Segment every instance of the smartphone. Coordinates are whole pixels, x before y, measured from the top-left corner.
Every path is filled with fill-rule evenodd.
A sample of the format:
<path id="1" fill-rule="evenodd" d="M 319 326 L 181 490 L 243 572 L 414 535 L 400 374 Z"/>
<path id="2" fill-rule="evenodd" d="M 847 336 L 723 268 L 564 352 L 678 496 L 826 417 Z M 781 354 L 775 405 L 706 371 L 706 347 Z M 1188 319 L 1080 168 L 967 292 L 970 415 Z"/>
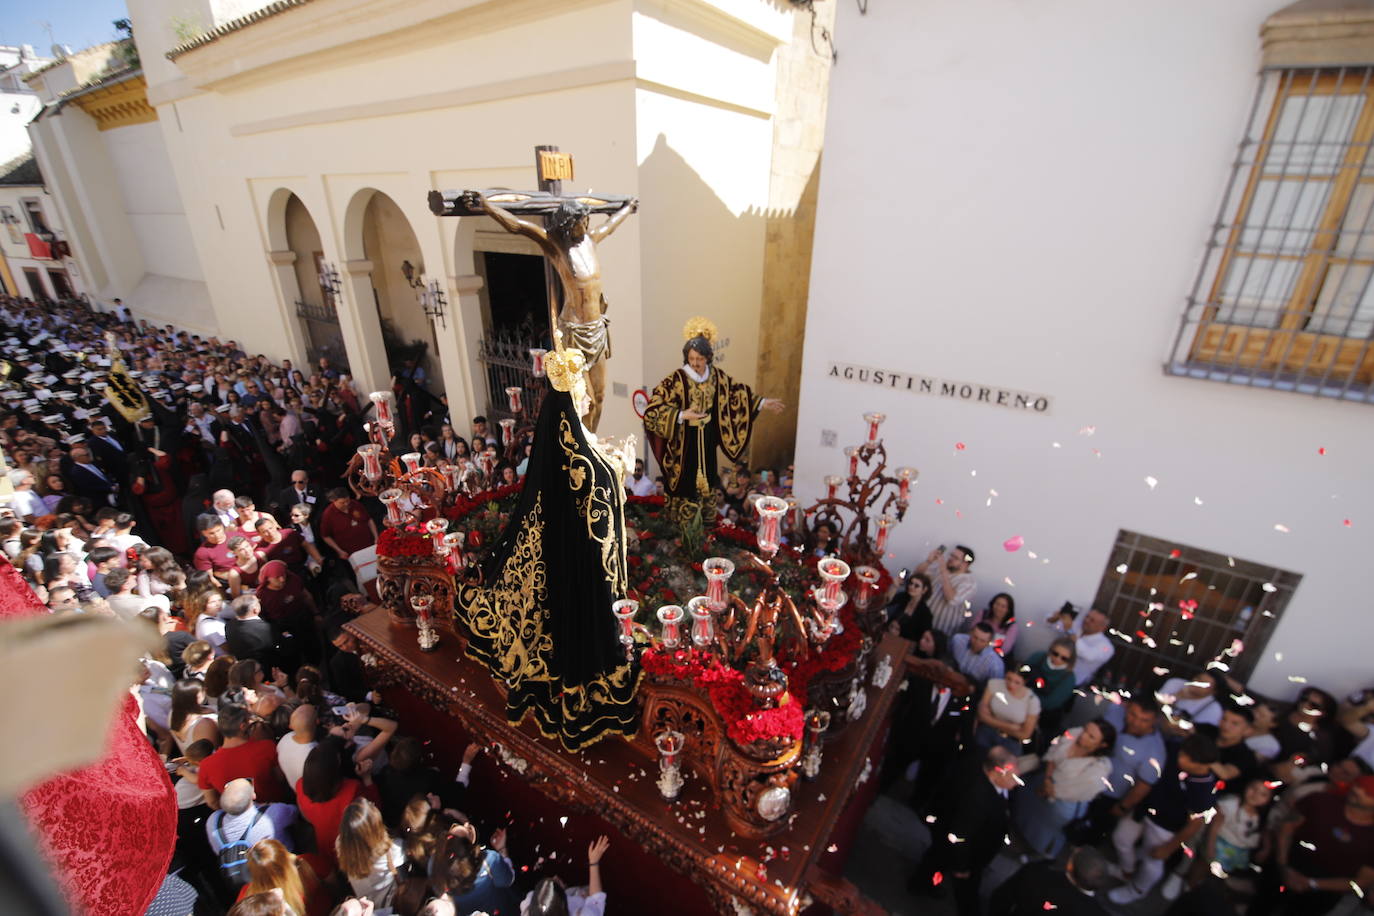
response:
<path id="1" fill-rule="evenodd" d="M 898 582 L 904 581 L 908 577 L 909 573 L 909 569 L 904 567 L 899 572 L 897 578 Z"/>
<path id="2" fill-rule="evenodd" d="M 943 555 L 947 550 L 947 546 L 942 544 L 938 546 L 938 551 Z"/>

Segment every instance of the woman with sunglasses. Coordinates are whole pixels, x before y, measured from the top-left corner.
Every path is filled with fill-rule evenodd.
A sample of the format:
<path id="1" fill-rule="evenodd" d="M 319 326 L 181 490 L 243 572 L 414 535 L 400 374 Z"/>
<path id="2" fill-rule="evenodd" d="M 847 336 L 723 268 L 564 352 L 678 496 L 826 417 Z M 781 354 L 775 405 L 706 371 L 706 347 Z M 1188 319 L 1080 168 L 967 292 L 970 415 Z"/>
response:
<path id="1" fill-rule="evenodd" d="M 1059 723 L 1072 701 L 1076 683 L 1074 668 L 1077 659 L 1075 642 L 1067 637 L 1061 637 L 1052 642 L 1048 651 L 1035 653 L 1028 658 L 1025 665 L 1027 682 L 1040 698 L 1042 735 L 1053 736 L 1059 732 Z"/>

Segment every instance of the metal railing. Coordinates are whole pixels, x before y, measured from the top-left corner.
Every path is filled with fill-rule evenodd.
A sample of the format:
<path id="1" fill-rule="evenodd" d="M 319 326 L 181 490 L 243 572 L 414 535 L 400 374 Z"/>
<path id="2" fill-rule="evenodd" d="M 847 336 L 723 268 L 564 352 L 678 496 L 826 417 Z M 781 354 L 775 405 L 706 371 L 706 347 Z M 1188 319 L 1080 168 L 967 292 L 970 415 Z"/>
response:
<path id="1" fill-rule="evenodd" d="M 509 335 L 489 334 L 479 341 L 478 358 L 485 368 L 484 374 L 487 388 L 486 414 L 494 427 L 496 421 L 502 418 L 515 416 L 510 410 L 506 388 L 511 387 L 523 388 L 523 402 L 528 408 L 533 402 L 531 398 L 539 386 L 533 374 L 529 350 L 538 344 Z"/>
<path id="2" fill-rule="evenodd" d="M 1190 677 L 1219 656 L 1235 678 L 1245 681 L 1264 654 L 1265 647 L 1302 576 L 1289 571 L 1121 529 L 1111 552 L 1093 606 L 1108 615 L 1115 652 L 1100 680 L 1113 686 L 1140 689 L 1154 688 L 1164 677 Z M 1235 647 L 1237 639 L 1244 648 L 1238 653 L 1222 655 Z"/>

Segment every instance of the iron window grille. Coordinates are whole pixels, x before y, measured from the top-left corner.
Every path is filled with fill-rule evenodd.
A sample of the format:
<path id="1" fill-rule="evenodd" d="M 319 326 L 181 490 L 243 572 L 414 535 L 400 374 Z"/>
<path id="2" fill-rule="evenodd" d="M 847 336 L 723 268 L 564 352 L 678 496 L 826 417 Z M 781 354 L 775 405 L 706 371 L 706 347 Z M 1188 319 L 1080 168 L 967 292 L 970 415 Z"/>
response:
<path id="1" fill-rule="evenodd" d="M 1244 682 L 1252 673 L 1302 576 L 1283 569 L 1120 529 L 1092 605 L 1107 614 L 1116 651 L 1100 680 L 1111 686 L 1135 690 L 1153 689 L 1167 676 L 1191 676 L 1216 660 L 1227 666 L 1228 673 Z"/>
<path id="2" fill-rule="evenodd" d="M 1262 72 L 1246 130 L 1192 290 L 1187 300 L 1166 373 L 1374 404 L 1374 156 L 1374 66 L 1325 69 L 1269 69 Z"/>

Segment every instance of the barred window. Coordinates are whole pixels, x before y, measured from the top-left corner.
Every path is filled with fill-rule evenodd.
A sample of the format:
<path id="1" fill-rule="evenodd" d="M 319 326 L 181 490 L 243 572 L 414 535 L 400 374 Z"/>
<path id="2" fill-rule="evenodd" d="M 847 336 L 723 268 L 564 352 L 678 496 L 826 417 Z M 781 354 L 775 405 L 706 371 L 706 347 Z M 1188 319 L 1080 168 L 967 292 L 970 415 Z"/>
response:
<path id="1" fill-rule="evenodd" d="M 1119 530 L 1092 605 L 1107 615 L 1116 652 L 1100 680 L 1108 685 L 1137 689 L 1152 688 L 1163 676 L 1190 675 L 1219 659 L 1236 678 L 1248 680 L 1302 578 L 1300 573 L 1126 530 Z"/>
<path id="2" fill-rule="evenodd" d="M 1227 191 L 1186 309 L 1168 370 L 1172 373 L 1374 403 L 1374 193 L 1374 67 L 1264 70 Z"/>

